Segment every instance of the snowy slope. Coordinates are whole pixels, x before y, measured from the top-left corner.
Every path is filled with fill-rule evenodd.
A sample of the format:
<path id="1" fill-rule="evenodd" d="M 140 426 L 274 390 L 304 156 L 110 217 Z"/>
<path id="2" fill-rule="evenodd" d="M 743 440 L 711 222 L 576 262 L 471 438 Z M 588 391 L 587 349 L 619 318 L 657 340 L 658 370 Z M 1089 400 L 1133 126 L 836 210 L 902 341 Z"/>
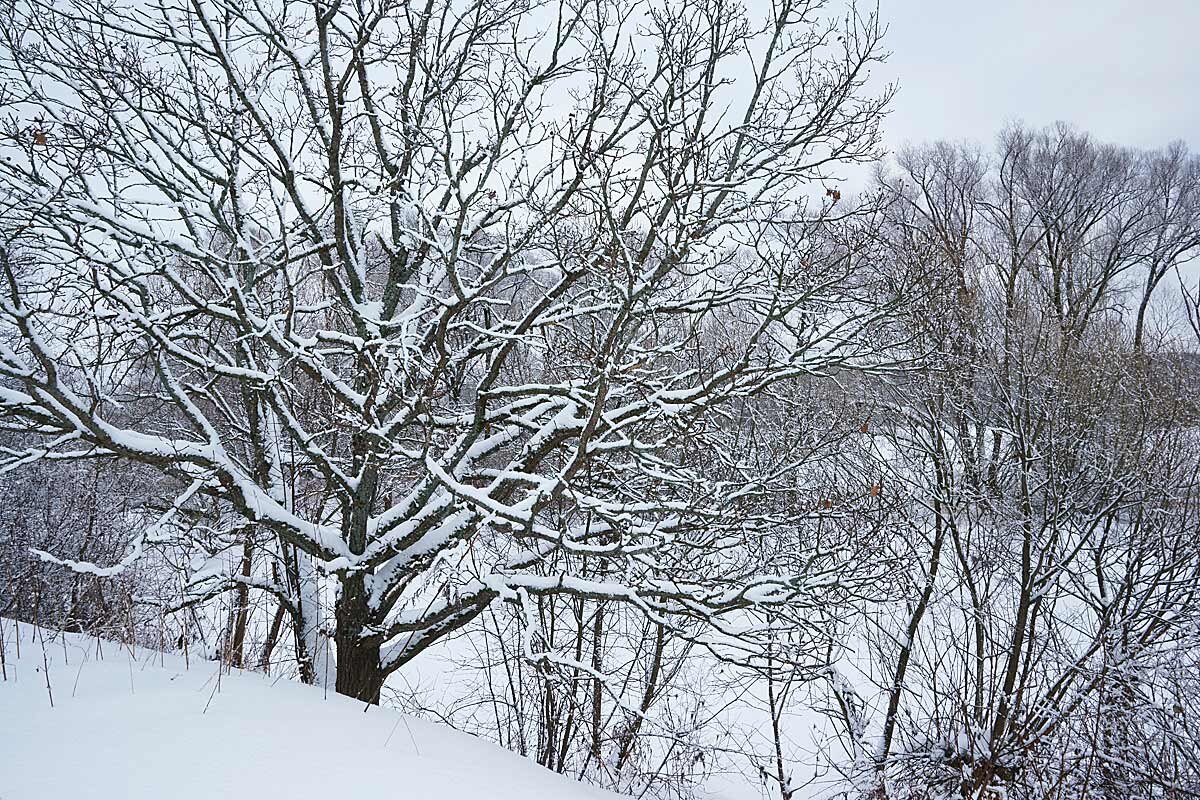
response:
<path id="1" fill-rule="evenodd" d="M 249 673 L 219 674 L 215 664 L 125 647 L 89 637 L 44 632 L 3 619 L 6 680 L 0 678 L 0 799 L 5 800 L 100 800 L 246 798 L 433 798 L 437 800 L 606 800 L 617 800 L 617 796 L 578 784 L 486 742 L 446 728 L 360 703 L 317 689 Z M 42 659 L 49 665 L 49 694 Z"/>

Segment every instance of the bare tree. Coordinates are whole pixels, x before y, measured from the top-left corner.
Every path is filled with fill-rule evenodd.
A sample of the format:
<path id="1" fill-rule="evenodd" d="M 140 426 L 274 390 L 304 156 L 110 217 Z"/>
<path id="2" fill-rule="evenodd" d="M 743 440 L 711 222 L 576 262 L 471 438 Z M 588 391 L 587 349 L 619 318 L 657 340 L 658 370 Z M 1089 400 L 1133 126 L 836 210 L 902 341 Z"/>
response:
<path id="1" fill-rule="evenodd" d="M 910 567 L 905 602 L 878 617 L 869 641 L 881 696 L 877 717 L 864 726 L 880 733 L 870 778 L 858 777 L 869 796 L 1012 797 L 1150 797 L 1156 791 L 1192 791 L 1137 755 L 1146 740 L 1158 742 L 1165 766 L 1187 760 L 1155 724 L 1153 693 L 1166 689 L 1146 671 L 1161 663 L 1195 624 L 1200 557 L 1188 532 L 1196 523 L 1197 463 L 1190 429 L 1192 361 L 1175 355 L 1144 327 L 1145 310 L 1163 262 L 1186 257 L 1189 223 L 1181 223 L 1163 249 L 1163 225 L 1152 200 L 1161 190 L 1164 161 L 1183 159 L 1106 147 L 1062 126 L 1039 133 L 1013 128 L 1002 134 L 994 161 L 968 148 L 940 144 L 908 152 L 882 186 L 891 199 L 881 229 L 894 255 L 893 270 L 924 274 L 932 282 L 924 303 L 908 306 L 908 324 L 930 358 L 892 397 L 878 453 L 902 502 Z"/>
<path id="2" fill-rule="evenodd" d="M 785 555 L 753 546 L 757 536 L 795 517 L 742 512 L 793 464 L 748 465 L 728 446 L 763 394 L 800 377 L 885 364 L 888 299 L 862 258 L 867 239 L 854 234 L 828 170 L 873 157 L 884 97 L 863 98 L 868 68 L 880 59 L 880 25 L 873 15 L 827 21 L 821 0 L 776 0 L 761 20 L 727 0 L 648 7 L 602 2 L 151 2 L 13 0 L 3 5 L 3 77 L 12 92 L 0 169 L 7 252 L 31 259 L 27 270 L 5 257 L 0 401 L 9 424 L 38 440 L 10 453 L 10 462 L 96 458 L 145 463 L 178 483 L 175 497 L 135 543 L 134 552 L 179 529 L 203 496 L 221 503 L 223 525 L 213 533 L 227 568 L 203 574 L 212 591 L 235 590 L 231 642 L 242 661 L 247 591 L 268 591 L 293 614 L 299 641 L 322 628 L 313 588 L 317 573 L 335 584 L 336 690 L 375 703 L 386 675 L 500 599 L 525 608 L 527 657 L 556 659 L 532 622 L 536 598 L 557 595 L 633 605 L 656 623 L 746 660 L 760 652 L 764 634 L 750 622 L 757 606 L 826 607 L 851 591 L 856 536 L 804 538 Z"/>

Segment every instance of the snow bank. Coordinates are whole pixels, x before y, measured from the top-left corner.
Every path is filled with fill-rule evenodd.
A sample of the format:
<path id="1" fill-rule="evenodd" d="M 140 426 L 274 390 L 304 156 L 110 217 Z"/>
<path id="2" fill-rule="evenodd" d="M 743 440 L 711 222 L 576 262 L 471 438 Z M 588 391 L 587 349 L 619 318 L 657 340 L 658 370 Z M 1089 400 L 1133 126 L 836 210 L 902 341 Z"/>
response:
<path id="1" fill-rule="evenodd" d="M 0 679 L 0 800 L 104 800 L 232 798 L 432 798 L 438 800 L 617 800 L 617 796 L 575 782 L 491 744 L 456 731 L 309 687 L 252 673 L 222 674 L 214 662 L 191 660 L 78 635 L 54 633 L 2 619 L 6 679 Z"/>

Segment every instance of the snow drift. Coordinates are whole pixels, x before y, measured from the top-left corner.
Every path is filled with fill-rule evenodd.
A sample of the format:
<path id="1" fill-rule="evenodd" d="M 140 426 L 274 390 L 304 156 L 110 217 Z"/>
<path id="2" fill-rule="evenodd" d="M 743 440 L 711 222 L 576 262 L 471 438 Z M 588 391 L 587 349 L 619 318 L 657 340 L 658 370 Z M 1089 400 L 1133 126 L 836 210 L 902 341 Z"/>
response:
<path id="1" fill-rule="evenodd" d="M 99 800 L 247 798 L 435 798 L 439 800 L 530 800 L 537 797 L 570 800 L 616 800 L 617 796 L 575 782 L 482 740 L 383 708 L 372 707 L 317 688 L 241 672 L 223 673 L 217 663 L 179 657 L 80 635 L 56 633 L 3 619 L 4 675 L 0 682 L 0 797 L 4 800 Z"/>

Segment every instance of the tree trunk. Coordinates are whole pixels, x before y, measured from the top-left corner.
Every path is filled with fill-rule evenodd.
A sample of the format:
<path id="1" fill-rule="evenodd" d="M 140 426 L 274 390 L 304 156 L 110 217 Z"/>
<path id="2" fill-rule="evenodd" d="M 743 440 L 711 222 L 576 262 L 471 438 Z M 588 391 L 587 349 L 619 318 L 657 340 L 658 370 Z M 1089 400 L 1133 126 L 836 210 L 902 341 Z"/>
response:
<path id="1" fill-rule="evenodd" d="M 385 675 L 380 664 L 380 641 L 377 637 L 364 638 L 363 633 L 369 620 L 368 614 L 367 595 L 362 577 L 355 574 L 344 581 L 336 609 L 336 692 L 372 704 L 378 704 Z"/>
<path id="2" fill-rule="evenodd" d="M 310 556 L 281 541 L 280 552 L 284 554 L 286 576 L 294 598 L 294 603 L 291 624 L 299 673 L 303 683 L 311 685 L 319 683 L 326 684 L 325 675 L 332 663 L 328 653 L 327 639 L 321 633 L 321 610 L 318 600 L 318 588 Z"/>
<path id="3" fill-rule="evenodd" d="M 384 675 L 379 664 L 379 644 L 363 644 L 356 635 L 345 640 L 339 632 L 337 644 L 336 692 L 372 704 L 379 704 Z"/>
<path id="4" fill-rule="evenodd" d="M 235 588 L 235 606 L 228 662 L 231 667 L 240 668 L 244 667 L 244 650 L 249 611 L 249 589 L 247 583 L 239 583 Z M 241 576 L 248 579 L 252 573 L 252 560 L 253 550 L 252 529 L 246 528 L 245 539 L 240 567 Z"/>
<path id="5" fill-rule="evenodd" d="M 271 664 L 271 656 L 279 638 L 283 620 L 287 613 L 287 606 L 281 600 L 278 604 L 259 659 L 259 669 L 269 673 Z"/>
<path id="6" fill-rule="evenodd" d="M 602 694 L 603 686 L 600 677 L 593 677 L 592 684 L 592 730 L 591 755 L 599 766 L 602 760 L 602 735 L 603 699 Z M 593 621 L 592 655 L 591 664 L 594 675 L 599 675 L 602 670 L 602 650 L 604 607 L 602 603 L 598 603 Z"/>

